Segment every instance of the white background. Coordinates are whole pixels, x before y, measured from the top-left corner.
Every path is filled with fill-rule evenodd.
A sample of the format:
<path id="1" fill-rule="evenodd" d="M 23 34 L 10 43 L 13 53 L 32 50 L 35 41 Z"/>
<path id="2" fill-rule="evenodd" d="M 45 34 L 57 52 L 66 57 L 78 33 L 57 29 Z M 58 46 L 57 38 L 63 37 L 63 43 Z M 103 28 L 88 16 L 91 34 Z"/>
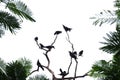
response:
<path id="1" fill-rule="evenodd" d="M 77 75 L 82 75 L 91 69 L 92 63 L 93 65 L 95 61 L 103 59 L 109 60 L 112 57 L 106 53 L 99 50 L 99 49 L 102 45 L 98 42 L 104 41 L 103 36 L 106 36 L 106 33 L 110 31 L 114 31 L 115 29 L 115 25 L 109 26 L 111 25 L 106 25 L 106 24 L 101 27 L 92 25 L 93 20 L 89 19 L 89 18 L 94 16 L 96 14 L 104 10 L 114 10 L 113 6 L 114 2 L 113 1 L 115 0 L 64 0 L 23 0 L 33 12 L 33 17 L 35 18 L 36 22 L 32 22 L 24 20 L 24 21 L 21 25 L 22 29 L 17 31 L 17 34 L 15 35 L 10 34 L 10 32 L 6 32 L 5 36 L 3 36 L 0 40 L 0 57 L 6 61 L 7 62 L 18 59 L 18 58 L 25 57 L 31 60 L 32 60 L 34 67 L 33 65 L 33 70 L 36 69 L 36 61 L 39 59 L 42 64 L 47 64 L 47 62 L 45 56 L 43 55 L 43 51 L 38 48 L 34 40 L 34 37 L 38 36 L 39 38 L 39 42 L 44 43 L 42 44 L 48 45 L 52 43 L 54 39 L 55 36 L 53 35 L 56 30 L 61 30 L 63 33 L 59 35 L 57 40 L 55 44 L 55 49 L 52 50 L 49 54 L 51 61 L 51 66 L 50 66 L 55 72 L 56 76 L 60 77 L 56 74 L 59 74 L 59 68 L 65 69 L 66 71 L 69 64 L 70 59 L 68 51 L 71 50 L 71 46 L 66 40 L 66 35 L 63 29 L 62 24 L 63 24 L 73 29 L 70 33 L 69 32 L 71 41 L 74 45 L 76 51 L 84 50 L 84 52 L 83 56 L 78 59 L 79 63 Z M 45 75 L 49 77 L 51 76 L 47 71 L 46 69 L 44 72 L 41 70 L 37 73 L 40 74 L 47 74 Z M 93 80 L 93 79 L 89 77 L 85 77 L 78 80 Z M 73 73 L 75 64 L 73 62 L 70 73 Z M 74 74 L 69 74 L 72 75 Z"/>

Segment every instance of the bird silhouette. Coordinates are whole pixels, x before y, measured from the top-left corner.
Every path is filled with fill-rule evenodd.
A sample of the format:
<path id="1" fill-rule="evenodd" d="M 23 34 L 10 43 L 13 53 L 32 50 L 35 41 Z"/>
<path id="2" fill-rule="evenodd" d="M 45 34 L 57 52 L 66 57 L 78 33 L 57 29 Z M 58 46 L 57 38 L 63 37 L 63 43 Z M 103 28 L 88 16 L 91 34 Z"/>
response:
<path id="1" fill-rule="evenodd" d="M 73 52 L 69 51 L 69 53 L 70 57 L 75 59 L 76 60 L 77 59 L 77 55 L 76 52 Z"/>
<path id="2" fill-rule="evenodd" d="M 41 49 L 43 49 L 45 46 L 41 43 L 39 44 Z"/>
<path id="3" fill-rule="evenodd" d="M 39 59 L 37 62 L 37 66 L 41 68 L 43 71 L 44 69 L 40 62 L 39 63 Z"/>
<path id="4" fill-rule="evenodd" d="M 35 37 L 34 40 L 37 41 L 38 41 L 38 37 Z"/>
<path id="5" fill-rule="evenodd" d="M 72 53 L 77 56 L 77 52 L 75 51 Z"/>
<path id="6" fill-rule="evenodd" d="M 63 27 L 66 32 L 69 31 L 69 33 L 72 29 L 73 28 L 69 28 L 63 25 Z"/>
<path id="7" fill-rule="evenodd" d="M 60 69 L 61 74 L 63 72 L 61 68 Z"/>
<path id="8" fill-rule="evenodd" d="M 83 51 L 82 49 L 79 53 L 79 56 L 82 56 L 83 55 Z"/>
<path id="9" fill-rule="evenodd" d="M 61 75 L 63 77 L 67 75 L 68 73 L 66 71 L 62 71 L 61 67 L 60 69 L 60 74 L 58 75 Z"/>
<path id="10" fill-rule="evenodd" d="M 51 48 L 56 48 L 54 46 L 50 45 L 49 46 L 45 46 L 45 48 L 47 48 L 49 50 L 53 49 Z"/>
<path id="11" fill-rule="evenodd" d="M 53 34 L 56 35 L 57 35 L 63 32 L 61 31 L 57 31 Z"/>

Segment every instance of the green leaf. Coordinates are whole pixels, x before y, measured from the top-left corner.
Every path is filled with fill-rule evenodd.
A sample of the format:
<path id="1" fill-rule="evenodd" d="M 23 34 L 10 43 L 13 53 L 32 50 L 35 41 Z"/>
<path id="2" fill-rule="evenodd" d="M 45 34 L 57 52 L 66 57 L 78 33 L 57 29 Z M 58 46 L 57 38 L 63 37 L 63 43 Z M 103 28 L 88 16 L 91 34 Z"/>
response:
<path id="1" fill-rule="evenodd" d="M 26 80 L 27 74 L 26 76 L 26 71 L 23 65 L 18 61 L 14 61 L 10 63 L 8 63 L 8 65 L 6 66 L 6 70 L 8 77 L 9 75 L 10 80 Z"/>
<path id="2" fill-rule="evenodd" d="M 32 77 L 31 78 L 30 76 L 28 80 L 50 80 L 44 75 L 36 75 Z"/>
<path id="3" fill-rule="evenodd" d="M 20 17 L 24 18 L 31 21 L 35 22 L 35 20 L 30 16 L 32 16 L 32 12 L 30 10 L 27 6 L 27 4 L 26 6 L 23 2 L 19 1 L 12 1 L 8 2 L 6 7 L 12 12 Z"/>
<path id="4" fill-rule="evenodd" d="M 2 37 L 5 33 L 3 28 L 1 24 L 0 29 L 0 37 Z"/>
<path id="5" fill-rule="evenodd" d="M 105 42 L 100 42 L 105 45 L 99 49 L 102 50 L 108 53 L 113 54 L 117 54 L 115 53 L 120 51 L 120 34 L 117 32 L 109 32 L 111 33 L 107 34 L 107 39 L 106 37 L 102 37 L 107 41 Z"/>
<path id="6" fill-rule="evenodd" d="M 0 57 L 0 73 L 2 73 L 6 76 L 7 76 L 6 71 L 6 64 Z"/>
<path id="7" fill-rule="evenodd" d="M 30 72 L 32 67 L 32 63 L 31 60 L 25 58 L 21 58 L 17 60 L 23 65 L 26 70 L 26 75 L 28 76 Z"/>
<path id="8" fill-rule="evenodd" d="M 21 28 L 19 22 L 18 23 L 18 19 L 15 18 L 17 17 L 12 16 L 10 13 L 2 11 L 0 11 L 0 22 L 1 28 L 3 26 L 5 30 L 9 30 L 11 33 L 15 33 L 15 32 L 16 29 L 20 29 Z"/>
<path id="9" fill-rule="evenodd" d="M 90 18 L 90 19 L 94 19 L 96 21 L 93 22 L 93 25 L 97 26 L 96 25 L 102 26 L 104 23 L 108 23 L 112 25 L 113 24 L 118 21 L 116 15 L 115 17 L 115 13 L 110 11 L 111 10 L 105 10 L 103 12 L 99 12 L 101 13 L 96 15 L 96 16 Z"/>

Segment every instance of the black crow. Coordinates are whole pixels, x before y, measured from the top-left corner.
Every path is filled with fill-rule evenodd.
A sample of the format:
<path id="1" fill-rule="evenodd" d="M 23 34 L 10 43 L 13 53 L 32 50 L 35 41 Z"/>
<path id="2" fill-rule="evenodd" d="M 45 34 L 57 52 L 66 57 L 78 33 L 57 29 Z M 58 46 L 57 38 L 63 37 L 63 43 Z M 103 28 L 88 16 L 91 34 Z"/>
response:
<path id="1" fill-rule="evenodd" d="M 79 53 L 79 56 L 82 56 L 83 55 L 83 51 L 82 49 Z"/>
<path id="2" fill-rule="evenodd" d="M 37 62 L 37 66 L 41 68 L 43 71 L 44 69 L 40 62 L 39 63 L 39 59 Z"/>
<path id="3" fill-rule="evenodd" d="M 60 74 L 59 75 L 63 76 L 63 77 L 67 75 L 68 73 L 66 71 L 62 71 L 61 67 L 60 69 Z"/>
<path id="4" fill-rule="evenodd" d="M 76 59 L 77 59 L 77 55 L 75 54 L 74 53 L 74 52 L 69 51 L 70 57 Z"/>
<path id="5" fill-rule="evenodd" d="M 57 31 L 53 34 L 56 35 L 57 35 L 63 32 L 61 31 Z"/>
<path id="6" fill-rule="evenodd" d="M 60 69 L 61 74 L 63 72 L 61 68 Z"/>
<path id="7" fill-rule="evenodd" d="M 38 37 L 35 37 L 34 40 L 37 41 L 38 41 Z"/>
<path id="8" fill-rule="evenodd" d="M 77 55 L 77 53 L 78 52 L 74 51 L 73 54 Z"/>
<path id="9" fill-rule="evenodd" d="M 45 46 L 41 43 L 39 44 L 41 49 L 43 49 Z"/>
<path id="10" fill-rule="evenodd" d="M 45 46 L 45 48 L 47 48 L 48 50 L 52 50 L 51 49 L 56 47 L 50 45 L 49 46 Z"/>
<path id="11" fill-rule="evenodd" d="M 64 30 L 67 32 L 67 31 L 71 31 L 72 29 L 73 28 L 69 28 L 63 25 Z"/>

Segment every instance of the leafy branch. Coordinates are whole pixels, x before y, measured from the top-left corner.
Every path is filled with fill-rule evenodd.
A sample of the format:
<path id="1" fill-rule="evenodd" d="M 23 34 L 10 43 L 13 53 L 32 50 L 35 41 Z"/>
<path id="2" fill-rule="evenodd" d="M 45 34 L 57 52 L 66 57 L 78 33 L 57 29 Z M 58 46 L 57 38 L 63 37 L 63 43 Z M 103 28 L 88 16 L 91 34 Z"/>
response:
<path id="1" fill-rule="evenodd" d="M 90 18 L 90 19 L 94 19 L 96 21 L 93 22 L 93 25 L 97 26 L 96 25 L 102 26 L 102 24 L 107 23 L 111 24 L 111 25 L 118 21 L 117 17 L 115 16 L 115 12 L 113 12 L 109 10 L 103 10 L 103 12 L 99 12 L 101 13 L 95 15 L 95 16 Z"/>
<path id="2" fill-rule="evenodd" d="M 0 0 L 0 6 L 1 6 L 5 7 L 2 9 L 5 11 L 0 10 L 0 37 L 5 34 L 5 30 L 9 30 L 10 32 L 15 34 L 15 31 L 20 29 L 21 28 L 20 24 L 21 24 L 22 21 L 23 23 L 23 19 L 29 20 L 30 21 L 35 22 L 35 21 L 32 17 L 32 13 L 30 9 L 28 8 L 26 4 L 19 0 Z"/>

